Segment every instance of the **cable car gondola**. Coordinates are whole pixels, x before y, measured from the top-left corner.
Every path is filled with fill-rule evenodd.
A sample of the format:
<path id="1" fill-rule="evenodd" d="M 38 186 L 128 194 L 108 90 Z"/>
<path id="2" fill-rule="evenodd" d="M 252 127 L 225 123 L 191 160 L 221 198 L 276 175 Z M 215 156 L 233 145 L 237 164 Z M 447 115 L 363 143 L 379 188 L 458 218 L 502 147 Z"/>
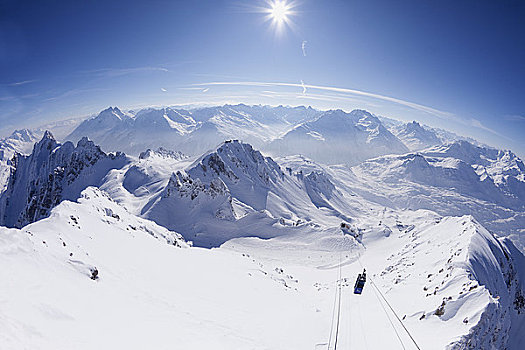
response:
<path id="1" fill-rule="evenodd" d="M 361 294 L 365 284 L 366 280 L 366 268 L 365 270 L 364 268 L 363 273 L 358 274 L 358 276 L 354 286 L 354 294 Z"/>

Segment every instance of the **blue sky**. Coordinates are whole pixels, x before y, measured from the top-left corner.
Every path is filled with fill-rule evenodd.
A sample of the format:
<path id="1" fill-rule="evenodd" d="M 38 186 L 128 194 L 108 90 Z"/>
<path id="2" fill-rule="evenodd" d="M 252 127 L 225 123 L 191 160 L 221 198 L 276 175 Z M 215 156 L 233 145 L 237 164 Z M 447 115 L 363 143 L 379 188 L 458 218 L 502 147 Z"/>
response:
<path id="1" fill-rule="evenodd" d="M 511 149 L 525 156 L 525 3 L 517 0 L 497 1 L 398 1 L 298 0 L 293 3 L 292 23 L 278 32 L 260 9 L 270 7 L 266 1 L 203 0 L 181 1 L 30 1 L 0 0 L 0 131 L 4 134 L 16 127 L 33 126 L 47 121 L 93 114 L 110 105 L 128 108 L 155 105 L 238 102 L 270 104 L 309 105 L 320 108 L 365 108 L 374 113 L 404 120 L 418 120 L 428 125 L 446 128 L 496 146 Z"/>

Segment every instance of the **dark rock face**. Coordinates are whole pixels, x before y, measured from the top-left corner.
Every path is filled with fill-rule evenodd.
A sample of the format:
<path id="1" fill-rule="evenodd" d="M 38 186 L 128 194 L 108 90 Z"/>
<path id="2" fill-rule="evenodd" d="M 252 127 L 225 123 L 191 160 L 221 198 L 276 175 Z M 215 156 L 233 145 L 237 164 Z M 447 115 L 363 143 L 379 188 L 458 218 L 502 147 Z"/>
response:
<path id="1" fill-rule="evenodd" d="M 31 155 L 25 156 L 17 154 L 13 159 L 11 172 L 6 190 L 0 198 L 0 224 L 10 227 L 21 227 L 48 216 L 51 210 L 64 199 L 75 200 L 83 189 L 91 185 L 98 185 L 110 169 L 121 167 L 126 163 L 126 157 L 122 153 L 106 154 L 97 146 L 86 138 L 81 139 L 76 147 L 70 142 L 60 145 L 54 138 L 51 133 L 46 131 L 41 141 L 36 144 Z"/>

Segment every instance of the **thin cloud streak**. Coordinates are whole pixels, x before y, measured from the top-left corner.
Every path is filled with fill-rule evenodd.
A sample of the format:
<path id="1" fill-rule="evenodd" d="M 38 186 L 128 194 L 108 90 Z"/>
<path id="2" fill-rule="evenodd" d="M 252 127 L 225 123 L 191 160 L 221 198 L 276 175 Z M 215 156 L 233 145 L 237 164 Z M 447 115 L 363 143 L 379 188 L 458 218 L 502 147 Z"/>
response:
<path id="1" fill-rule="evenodd" d="M 504 138 L 508 138 L 494 130 L 489 128 L 484 125 L 477 119 L 467 119 L 461 118 L 454 114 L 449 112 L 439 110 L 434 108 L 388 96 L 352 89 L 336 87 L 314 85 L 304 84 L 301 80 L 301 84 L 293 83 L 289 83 L 255 82 L 213 82 L 197 84 L 193 84 L 193 86 L 243 86 L 266 87 L 293 87 L 305 89 L 309 89 L 334 92 L 346 94 L 350 94 L 377 99 L 398 104 L 404 106 L 435 116 L 439 118 L 456 122 L 461 124 L 478 128 Z"/>
<path id="2" fill-rule="evenodd" d="M 9 86 L 20 86 L 36 82 L 38 80 L 34 79 L 32 80 L 28 80 L 6 84 Z"/>
<path id="3" fill-rule="evenodd" d="M 78 89 L 72 89 L 64 92 L 60 94 L 43 100 L 45 102 L 54 101 L 62 99 L 81 94 L 89 92 L 105 91 L 109 91 L 109 89 L 105 88 L 88 88 L 82 89 L 84 88 L 80 88 Z"/>
<path id="4" fill-rule="evenodd" d="M 201 91 L 204 89 L 201 87 L 178 87 L 177 89 L 181 90 L 196 91 Z"/>
<path id="5" fill-rule="evenodd" d="M 444 119 L 457 119 L 452 113 L 438 110 L 430 107 L 407 101 L 391 97 L 362 91 L 353 89 L 313 85 L 306 84 L 288 83 L 251 82 L 209 82 L 211 83 L 193 84 L 195 86 L 211 86 L 209 85 L 239 86 L 274 87 L 293 87 L 327 91 L 351 94 L 374 98 L 396 103 L 402 105 L 410 107 L 414 109 L 428 113 Z"/>
<path id="6" fill-rule="evenodd" d="M 86 71 L 82 71 L 82 73 L 108 77 L 117 77 L 132 74 L 144 72 L 169 72 L 168 68 L 160 67 L 151 67 L 147 67 L 125 68 L 107 68 L 91 70 Z"/>
<path id="7" fill-rule="evenodd" d="M 507 140 L 514 141 L 514 140 L 505 135 L 502 134 L 494 130 L 489 128 L 482 124 L 479 120 L 473 118 L 469 120 L 471 126 L 487 131 Z"/>
<path id="8" fill-rule="evenodd" d="M 525 121 L 525 116 L 519 115 L 507 115 L 503 117 L 505 118 L 503 119 L 510 121 L 514 121 L 521 122 Z"/>
<path id="9" fill-rule="evenodd" d="M 347 102 L 351 101 L 355 103 L 364 104 L 368 106 L 374 106 L 373 104 L 357 97 L 346 96 L 321 93 L 320 94 L 312 93 L 305 94 L 289 92 L 282 92 L 267 90 L 263 90 L 260 95 L 265 97 L 278 98 L 300 99 L 305 101 L 310 100 L 330 102 Z"/>
<path id="10" fill-rule="evenodd" d="M 31 93 L 33 94 L 18 95 L 14 95 L 0 96 L 0 101 L 17 101 L 22 99 L 26 99 L 33 98 L 40 96 L 40 94 L 38 93 Z"/>

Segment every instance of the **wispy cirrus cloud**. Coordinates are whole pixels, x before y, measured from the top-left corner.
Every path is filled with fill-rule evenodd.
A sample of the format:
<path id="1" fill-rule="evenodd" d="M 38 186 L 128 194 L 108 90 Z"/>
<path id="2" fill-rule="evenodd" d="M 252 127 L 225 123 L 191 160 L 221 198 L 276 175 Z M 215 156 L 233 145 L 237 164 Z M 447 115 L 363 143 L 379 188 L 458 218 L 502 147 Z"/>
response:
<path id="1" fill-rule="evenodd" d="M 306 57 L 307 55 L 306 46 L 308 42 L 305 40 L 303 40 L 301 45 L 303 56 Z"/>
<path id="2" fill-rule="evenodd" d="M 471 127 L 472 126 L 486 131 L 498 136 L 504 138 L 508 140 L 515 141 L 513 140 L 507 136 L 500 133 L 486 126 L 480 121 L 477 119 L 472 118 L 467 120 Z"/>
<path id="3" fill-rule="evenodd" d="M 33 79 L 31 80 L 27 80 L 16 82 L 10 83 L 6 85 L 8 86 L 20 86 L 25 85 L 39 81 L 37 79 Z"/>
<path id="4" fill-rule="evenodd" d="M 110 77 L 116 77 L 145 72 L 169 72 L 168 68 L 160 67 L 147 66 L 145 67 L 123 68 L 106 68 L 90 70 L 85 71 L 81 71 L 81 73 L 86 74 L 99 76 Z"/>
<path id="5" fill-rule="evenodd" d="M 352 89 L 337 87 L 315 85 L 305 84 L 302 80 L 300 84 L 295 83 L 273 82 L 240 82 L 213 82 L 197 84 L 193 84 L 193 86 L 230 86 L 273 87 L 284 87 L 301 88 L 303 92 L 302 96 L 306 98 L 306 89 L 321 91 L 326 91 L 339 94 L 343 96 L 359 96 L 393 103 L 435 116 L 442 119 L 458 123 L 467 126 L 475 127 L 501 137 L 508 139 L 509 138 L 483 124 L 480 120 L 472 118 L 463 118 L 452 113 L 416 103 L 392 97 L 364 91 Z M 322 96 L 315 96 L 315 98 L 322 99 Z M 335 99 L 334 95 L 329 97 L 329 99 Z"/>
<path id="6" fill-rule="evenodd" d="M 78 88 L 74 89 L 68 90 L 57 95 L 44 99 L 45 102 L 61 100 L 61 99 L 68 98 L 73 96 L 80 95 L 87 93 L 94 92 L 108 91 L 110 89 L 102 88 L 88 88 L 80 89 L 82 88 Z"/>
<path id="7" fill-rule="evenodd" d="M 220 86 L 243 86 L 266 87 L 291 87 L 304 88 L 316 90 L 335 92 L 373 98 L 395 103 L 437 116 L 443 119 L 454 119 L 456 118 L 454 114 L 449 112 L 443 111 L 437 109 L 412 102 L 378 94 L 352 89 L 336 87 L 292 83 L 270 82 L 208 82 L 210 83 L 192 84 L 195 86 L 211 86 L 215 85 Z"/>
<path id="8" fill-rule="evenodd" d="M 31 93 L 33 94 L 16 95 L 12 95 L 0 96 L 0 101 L 16 101 L 26 99 L 36 98 L 37 97 L 41 95 L 38 93 Z"/>
<path id="9" fill-rule="evenodd" d="M 512 121 L 521 122 L 525 122 L 525 116 L 519 115 L 506 115 L 503 117 L 505 120 Z"/>

